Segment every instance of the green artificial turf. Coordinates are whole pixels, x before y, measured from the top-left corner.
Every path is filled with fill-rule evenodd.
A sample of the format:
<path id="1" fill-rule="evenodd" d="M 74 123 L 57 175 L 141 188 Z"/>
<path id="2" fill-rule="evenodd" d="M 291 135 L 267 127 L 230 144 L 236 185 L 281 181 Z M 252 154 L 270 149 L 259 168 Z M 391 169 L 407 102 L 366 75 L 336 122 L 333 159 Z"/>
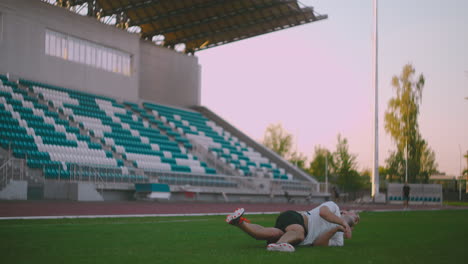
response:
<path id="1" fill-rule="evenodd" d="M 296 264 L 309 263 L 399 263 L 464 263 L 468 256 L 468 210 L 445 211 L 366 212 L 361 214 L 361 222 L 354 231 L 352 240 L 347 240 L 344 247 L 322 248 L 300 247 L 293 253 L 267 252 L 265 248 L 265 242 L 252 239 L 236 228 L 225 223 L 223 216 L 169 217 L 74 219 L 48 220 L 0 220 L 0 255 L 1 263 L 67 263 L 235 263 L 239 264 L 256 263 L 292 263 Z M 274 223 L 276 215 L 245 215 L 254 223 L 270 226 Z"/>

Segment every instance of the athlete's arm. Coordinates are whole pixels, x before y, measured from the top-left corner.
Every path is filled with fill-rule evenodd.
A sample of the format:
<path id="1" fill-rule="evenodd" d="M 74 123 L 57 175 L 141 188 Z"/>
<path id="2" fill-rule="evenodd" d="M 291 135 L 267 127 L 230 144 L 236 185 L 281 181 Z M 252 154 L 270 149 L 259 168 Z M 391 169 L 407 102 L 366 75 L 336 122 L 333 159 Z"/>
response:
<path id="1" fill-rule="evenodd" d="M 343 233 L 344 229 L 342 226 L 337 226 L 319 235 L 317 239 L 313 242 L 313 246 L 329 246 L 329 242 L 330 240 L 336 232 L 342 231 Z"/>
<path id="2" fill-rule="evenodd" d="M 320 217 L 329 222 L 332 223 L 342 226 L 344 229 L 345 237 L 350 238 L 351 238 L 351 229 L 347 223 L 340 217 L 331 212 L 328 206 L 321 206 L 319 212 Z"/>

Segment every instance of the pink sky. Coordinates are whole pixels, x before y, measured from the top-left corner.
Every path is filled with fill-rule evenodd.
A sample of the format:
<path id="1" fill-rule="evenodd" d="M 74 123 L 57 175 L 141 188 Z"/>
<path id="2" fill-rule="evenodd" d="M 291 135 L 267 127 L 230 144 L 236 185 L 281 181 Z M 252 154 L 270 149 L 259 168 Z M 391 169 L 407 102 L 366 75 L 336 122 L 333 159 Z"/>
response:
<path id="1" fill-rule="evenodd" d="M 196 54 L 202 67 L 202 103 L 254 139 L 261 140 L 267 126 L 273 123 L 279 123 L 297 139 L 297 149 L 311 158 L 315 146 L 320 145 L 335 151 L 338 132 L 347 138 L 352 153 L 356 154 L 359 168 L 371 168 L 373 153 L 373 101 L 372 72 L 372 1 L 352 0 L 311 0 L 302 2 L 315 8 L 317 12 L 329 15 L 329 19 L 202 51 Z M 380 164 L 384 165 L 388 152 L 395 147 L 383 128 L 383 117 L 389 99 L 394 95 L 390 82 L 393 75 L 400 73 L 404 64 L 411 62 L 418 73 L 423 73 L 426 79 L 419 121 L 421 133 L 435 152 L 440 171 L 455 175 L 460 171 L 460 147 L 465 154 L 468 149 L 468 100 L 463 100 L 468 94 L 468 37 L 468 18 L 464 11 L 468 10 L 468 2 L 461 0 L 440 1 L 436 0 L 392 1 L 379 1 L 380 60 L 379 81 Z M 466 160 L 461 165 L 466 168 Z"/>

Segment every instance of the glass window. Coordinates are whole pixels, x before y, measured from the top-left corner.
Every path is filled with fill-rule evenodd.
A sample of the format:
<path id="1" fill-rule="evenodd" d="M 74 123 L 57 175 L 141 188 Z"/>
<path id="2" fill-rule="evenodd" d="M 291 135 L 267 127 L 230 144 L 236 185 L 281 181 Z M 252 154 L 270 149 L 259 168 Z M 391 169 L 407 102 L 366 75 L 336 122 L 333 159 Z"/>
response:
<path id="1" fill-rule="evenodd" d="M 108 71 L 112 71 L 112 52 L 109 50 L 107 50 L 108 55 L 107 56 L 107 69 Z"/>
<path id="2" fill-rule="evenodd" d="M 63 59 L 72 61 L 88 65 L 108 71 L 130 76 L 131 60 L 131 55 L 121 51 L 96 44 L 90 41 L 79 39 L 62 33 L 46 30 L 45 33 L 45 52 L 47 55 L 59 57 Z"/>
<path id="3" fill-rule="evenodd" d="M 81 40 L 80 42 L 80 59 L 79 61 L 84 64 L 85 62 L 86 55 L 85 52 L 85 46 L 83 42 Z"/>
<path id="4" fill-rule="evenodd" d="M 79 44 L 78 40 L 73 40 L 74 46 L 74 60 L 75 62 L 79 62 Z"/>
<path id="5" fill-rule="evenodd" d="M 87 65 L 91 65 L 91 47 L 90 45 L 86 43 L 87 44 L 86 47 L 86 63 Z"/>
<path id="6" fill-rule="evenodd" d="M 123 60 L 123 73 L 128 76 L 130 75 L 130 59 L 129 57 L 125 57 Z"/>
<path id="7" fill-rule="evenodd" d="M 122 56 L 120 53 L 117 57 L 116 68 L 117 68 L 117 72 L 119 73 L 123 73 L 122 68 Z"/>
<path id="8" fill-rule="evenodd" d="M 96 66 L 97 68 L 101 68 L 102 62 L 102 50 L 99 48 L 97 48 L 96 51 Z"/>
<path id="9" fill-rule="evenodd" d="M 117 57 L 115 52 L 112 52 L 112 71 L 114 72 L 118 72 L 117 69 L 117 62 L 116 57 Z"/>
<path id="10" fill-rule="evenodd" d="M 93 44 L 90 48 L 90 65 L 95 66 L 96 64 L 96 49 L 94 45 Z"/>
<path id="11" fill-rule="evenodd" d="M 101 69 L 106 69 L 107 65 L 106 67 L 107 61 L 107 53 L 105 49 L 103 49 L 102 52 L 102 58 L 101 65 Z"/>
<path id="12" fill-rule="evenodd" d="M 68 59 L 72 61 L 74 61 L 74 43 L 73 41 L 69 39 L 68 44 L 68 55 L 69 53 Z"/>
<path id="13" fill-rule="evenodd" d="M 55 56 L 56 39 L 54 34 L 51 34 L 50 37 L 50 55 Z"/>
<path id="14" fill-rule="evenodd" d="M 56 43 L 55 56 L 60 57 L 61 57 L 61 40 L 60 36 L 57 35 L 56 38 Z"/>
<path id="15" fill-rule="evenodd" d="M 50 55 L 50 34 L 47 30 L 46 32 L 45 43 L 46 54 L 49 55 Z"/>
<path id="16" fill-rule="evenodd" d="M 62 50 L 61 48 L 62 58 L 66 60 L 68 59 L 68 48 L 67 41 L 66 39 L 62 37 L 61 40 L 61 44 Z"/>

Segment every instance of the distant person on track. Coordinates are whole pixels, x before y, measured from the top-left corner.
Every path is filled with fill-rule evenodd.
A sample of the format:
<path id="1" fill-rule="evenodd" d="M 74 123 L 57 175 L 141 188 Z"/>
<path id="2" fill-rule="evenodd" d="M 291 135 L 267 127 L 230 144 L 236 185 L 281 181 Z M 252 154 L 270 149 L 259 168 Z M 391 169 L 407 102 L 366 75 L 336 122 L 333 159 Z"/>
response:
<path id="1" fill-rule="evenodd" d="M 355 212 L 349 211 L 341 211 L 336 203 L 330 201 L 323 203 L 317 207 L 307 212 L 287 211 L 281 213 L 276 220 L 275 227 L 265 227 L 255 224 L 250 223 L 250 221 L 243 217 L 245 211 L 243 208 L 239 208 L 226 217 L 226 222 L 232 225 L 239 227 L 241 230 L 257 240 L 263 240 L 267 241 L 267 251 L 295 252 L 295 246 L 344 246 L 344 238 L 350 239 L 352 236 L 352 229 L 359 221 L 359 216 Z"/>
<path id="2" fill-rule="evenodd" d="M 338 189 L 337 189 L 334 185 L 332 189 L 334 196 L 335 202 L 337 202 L 337 204 L 340 200 L 340 194 Z"/>
<path id="3" fill-rule="evenodd" d="M 292 199 L 288 192 L 286 191 L 285 190 L 284 195 L 287 201 L 287 203 L 291 203 Z"/>
<path id="4" fill-rule="evenodd" d="M 409 206 L 410 194 L 410 189 L 411 189 L 407 182 L 406 181 L 402 189 L 403 202 L 406 210 Z"/>

